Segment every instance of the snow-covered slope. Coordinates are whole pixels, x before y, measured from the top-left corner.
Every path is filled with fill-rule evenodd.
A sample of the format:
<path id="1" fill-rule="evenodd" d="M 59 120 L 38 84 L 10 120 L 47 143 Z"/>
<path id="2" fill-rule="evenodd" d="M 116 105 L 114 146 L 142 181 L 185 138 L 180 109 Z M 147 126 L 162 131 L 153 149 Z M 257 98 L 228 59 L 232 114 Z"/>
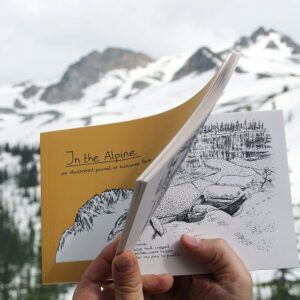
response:
<path id="1" fill-rule="evenodd" d="M 57 83 L 44 84 L 29 82 L 13 86 L 0 85 L 0 140 L 12 143 L 38 143 L 39 137 L 39 132 L 65 128 L 107 123 L 136 118 L 157 113 L 175 106 L 193 95 L 198 89 L 204 85 L 227 54 L 227 50 L 220 53 L 214 53 L 204 46 L 194 53 L 190 53 L 165 57 L 154 61 L 146 55 L 128 50 L 111 48 L 101 53 L 94 51 L 69 67 Z M 289 94 L 289 102 L 287 106 L 287 116 L 293 111 L 297 101 L 293 97 L 294 93 L 298 94 L 298 90 L 300 86 L 300 56 L 298 46 L 286 36 L 272 30 L 267 31 L 261 27 L 249 37 L 244 37 L 234 45 L 242 54 L 237 73 L 219 104 L 217 110 L 224 111 L 267 108 L 268 104 L 277 102 L 277 98 L 285 93 Z M 117 55 L 130 59 L 130 63 L 115 62 Z M 92 71 L 87 68 L 96 65 Z M 105 67 L 100 67 L 105 63 Z"/>

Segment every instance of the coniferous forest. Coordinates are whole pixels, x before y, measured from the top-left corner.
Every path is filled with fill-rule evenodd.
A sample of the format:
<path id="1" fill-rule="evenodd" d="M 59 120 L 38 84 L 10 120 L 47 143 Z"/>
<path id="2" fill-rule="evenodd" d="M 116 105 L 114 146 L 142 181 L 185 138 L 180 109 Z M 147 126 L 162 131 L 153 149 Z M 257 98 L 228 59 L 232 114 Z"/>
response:
<path id="1" fill-rule="evenodd" d="M 202 156 L 206 158 L 213 158 L 232 159 L 236 157 L 239 157 L 246 160 L 250 160 L 261 159 L 269 156 L 269 151 L 271 139 L 271 135 L 269 134 L 262 121 L 253 121 L 249 122 L 245 120 L 244 122 L 224 122 L 212 124 L 212 123 L 206 125 L 200 130 L 200 134 L 198 136 L 197 144 Z"/>
<path id="2" fill-rule="evenodd" d="M 34 147 L 20 146 L 10 146 L 6 144 L 0 147 L 0 154 L 6 158 L 15 160 L 15 168 L 10 168 L 10 166 L 0 166 L 0 236 L 1 240 L 0 253 L 0 299 L 6 300 L 13 299 L 59 299 L 67 290 L 67 286 L 43 286 L 41 283 L 41 248 L 40 225 L 40 200 L 39 177 L 39 149 Z M 27 212 L 19 209 L 21 205 L 26 207 Z M 11 194 L 6 193 L 9 190 L 13 190 Z M 16 198 L 9 198 L 10 194 Z"/>

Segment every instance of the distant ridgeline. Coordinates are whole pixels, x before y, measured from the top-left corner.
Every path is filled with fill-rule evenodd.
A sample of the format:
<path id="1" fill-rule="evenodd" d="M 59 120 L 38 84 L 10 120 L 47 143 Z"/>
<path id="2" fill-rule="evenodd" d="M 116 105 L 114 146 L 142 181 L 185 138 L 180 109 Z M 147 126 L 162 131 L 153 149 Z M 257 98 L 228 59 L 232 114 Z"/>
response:
<path id="1" fill-rule="evenodd" d="M 197 153 L 198 157 L 209 158 L 214 158 L 231 159 L 238 157 L 248 160 L 252 160 L 261 159 L 269 156 L 271 137 L 264 125 L 262 121 L 258 121 L 246 122 L 248 121 L 241 122 L 237 121 L 236 123 L 232 122 L 211 123 L 202 127 L 197 138 L 193 148 Z"/>

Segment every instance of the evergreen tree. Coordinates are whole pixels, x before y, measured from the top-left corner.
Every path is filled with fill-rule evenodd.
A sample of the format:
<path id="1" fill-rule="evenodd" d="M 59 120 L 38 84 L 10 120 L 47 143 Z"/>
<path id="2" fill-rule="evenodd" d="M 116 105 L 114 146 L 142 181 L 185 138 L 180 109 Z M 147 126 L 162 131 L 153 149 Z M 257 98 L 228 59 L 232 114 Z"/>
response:
<path id="1" fill-rule="evenodd" d="M 34 152 L 34 150 L 29 148 L 28 146 L 24 146 L 20 151 L 21 157 L 21 165 L 23 166 L 30 162 L 34 161 L 34 156 L 33 158 Z"/>
<path id="2" fill-rule="evenodd" d="M 0 170 L 0 184 L 7 180 L 8 178 L 8 173 L 7 168 L 2 169 L 4 170 Z"/>
<path id="3" fill-rule="evenodd" d="M 7 142 L 4 146 L 4 151 L 6 152 L 10 152 L 10 147 L 8 143 Z"/>
<path id="4" fill-rule="evenodd" d="M 30 187 L 34 187 L 38 185 L 39 183 L 38 178 L 39 176 L 37 167 L 35 163 L 33 163 L 30 167 L 22 165 L 21 170 L 19 174 L 17 174 L 18 184 L 19 187 L 24 187 L 22 188 Z"/>
<path id="5" fill-rule="evenodd" d="M 292 270 L 286 269 L 279 269 L 274 273 L 274 277 L 271 281 L 263 283 L 259 283 L 257 287 L 269 288 L 271 291 L 271 299 L 278 300 L 296 300 L 300 299 L 300 279 L 294 274 Z"/>
<path id="6" fill-rule="evenodd" d="M 37 268 L 37 272 L 35 278 L 33 278 L 34 283 L 32 286 L 28 283 L 32 276 L 30 272 L 26 273 L 26 278 L 24 278 L 24 282 L 27 283 L 23 288 L 19 295 L 18 299 L 27 300 L 58 300 L 59 296 L 66 293 L 68 285 L 42 285 L 41 274 L 41 242 L 39 245 L 37 256 L 34 257 L 34 264 Z"/>
<path id="7" fill-rule="evenodd" d="M 13 220 L 10 216 L 8 210 L 3 206 L 2 201 L 2 197 L 0 193 L 0 235 L 2 242 L 0 249 L 0 299 L 11 299 L 11 291 L 15 291 L 15 286 L 13 285 L 13 281 L 28 260 L 28 253 L 24 252 L 24 249 L 26 249 L 30 246 L 27 240 L 22 238 Z"/>

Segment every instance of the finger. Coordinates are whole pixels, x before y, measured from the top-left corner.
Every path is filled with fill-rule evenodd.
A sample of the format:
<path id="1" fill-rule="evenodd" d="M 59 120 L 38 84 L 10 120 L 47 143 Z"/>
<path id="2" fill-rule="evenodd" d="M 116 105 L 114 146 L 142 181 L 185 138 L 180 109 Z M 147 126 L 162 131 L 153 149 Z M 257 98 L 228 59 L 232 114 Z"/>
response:
<path id="1" fill-rule="evenodd" d="M 143 297 L 142 280 L 137 260 L 136 256 L 134 255 L 132 251 L 125 251 L 115 257 L 113 261 L 112 268 L 112 273 L 114 282 L 115 294 L 116 300 L 140 300 L 144 299 Z"/>
<path id="2" fill-rule="evenodd" d="M 151 295 L 164 293 L 171 289 L 171 288 L 173 284 L 173 276 L 169 274 L 165 274 L 161 275 L 146 275 L 142 276 L 142 280 L 143 288 L 144 293 L 149 294 Z"/>
<path id="3" fill-rule="evenodd" d="M 181 238 L 181 242 L 182 244 L 194 260 L 206 265 L 210 271 L 216 274 L 221 273 L 238 274 L 249 273 L 244 264 L 241 260 L 225 241 L 221 239 L 203 239 L 201 240 L 184 234 Z"/>
<path id="4" fill-rule="evenodd" d="M 114 286 L 113 283 L 110 284 L 104 287 L 104 289 L 102 291 L 101 296 L 104 298 L 102 299 L 109 300 L 115 300 L 114 290 Z"/>
<path id="5" fill-rule="evenodd" d="M 169 274 L 163 274 L 161 275 L 146 275 L 142 276 L 142 282 L 144 294 L 151 295 L 159 294 L 163 294 L 170 290 L 172 288 L 173 282 L 173 276 Z M 104 289 L 102 293 L 103 294 L 103 298 L 107 300 L 112 299 L 114 299 L 114 287 L 113 283 L 110 282 L 109 284 L 105 285 L 103 285 Z M 145 295 L 145 299 L 147 299 Z"/>
<path id="6" fill-rule="evenodd" d="M 110 277 L 111 273 L 111 267 L 113 259 L 115 255 L 119 240 L 118 238 L 111 243 L 103 249 L 103 250 L 98 256 L 89 266 L 83 274 L 80 281 L 87 281 L 99 284 L 102 280 L 103 281 L 109 277 Z"/>
<path id="7" fill-rule="evenodd" d="M 75 290 L 73 295 L 72 300 L 80 300 L 84 299 L 95 300 L 101 300 L 102 298 L 100 292 L 100 287 L 96 284 L 88 281 L 82 280 L 77 286 Z"/>
<path id="8" fill-rule="evenodd" d="M 109 277 L 111 273 L 111 264 L 116 251 L 119 239 L 117 239 L 107 246 L 89 266 L 83 274 L 77 286 L 73 296 L 73 300 L 80 299 L 100 300 L 101 298 L 99 282 L 103 281 Z"/>

